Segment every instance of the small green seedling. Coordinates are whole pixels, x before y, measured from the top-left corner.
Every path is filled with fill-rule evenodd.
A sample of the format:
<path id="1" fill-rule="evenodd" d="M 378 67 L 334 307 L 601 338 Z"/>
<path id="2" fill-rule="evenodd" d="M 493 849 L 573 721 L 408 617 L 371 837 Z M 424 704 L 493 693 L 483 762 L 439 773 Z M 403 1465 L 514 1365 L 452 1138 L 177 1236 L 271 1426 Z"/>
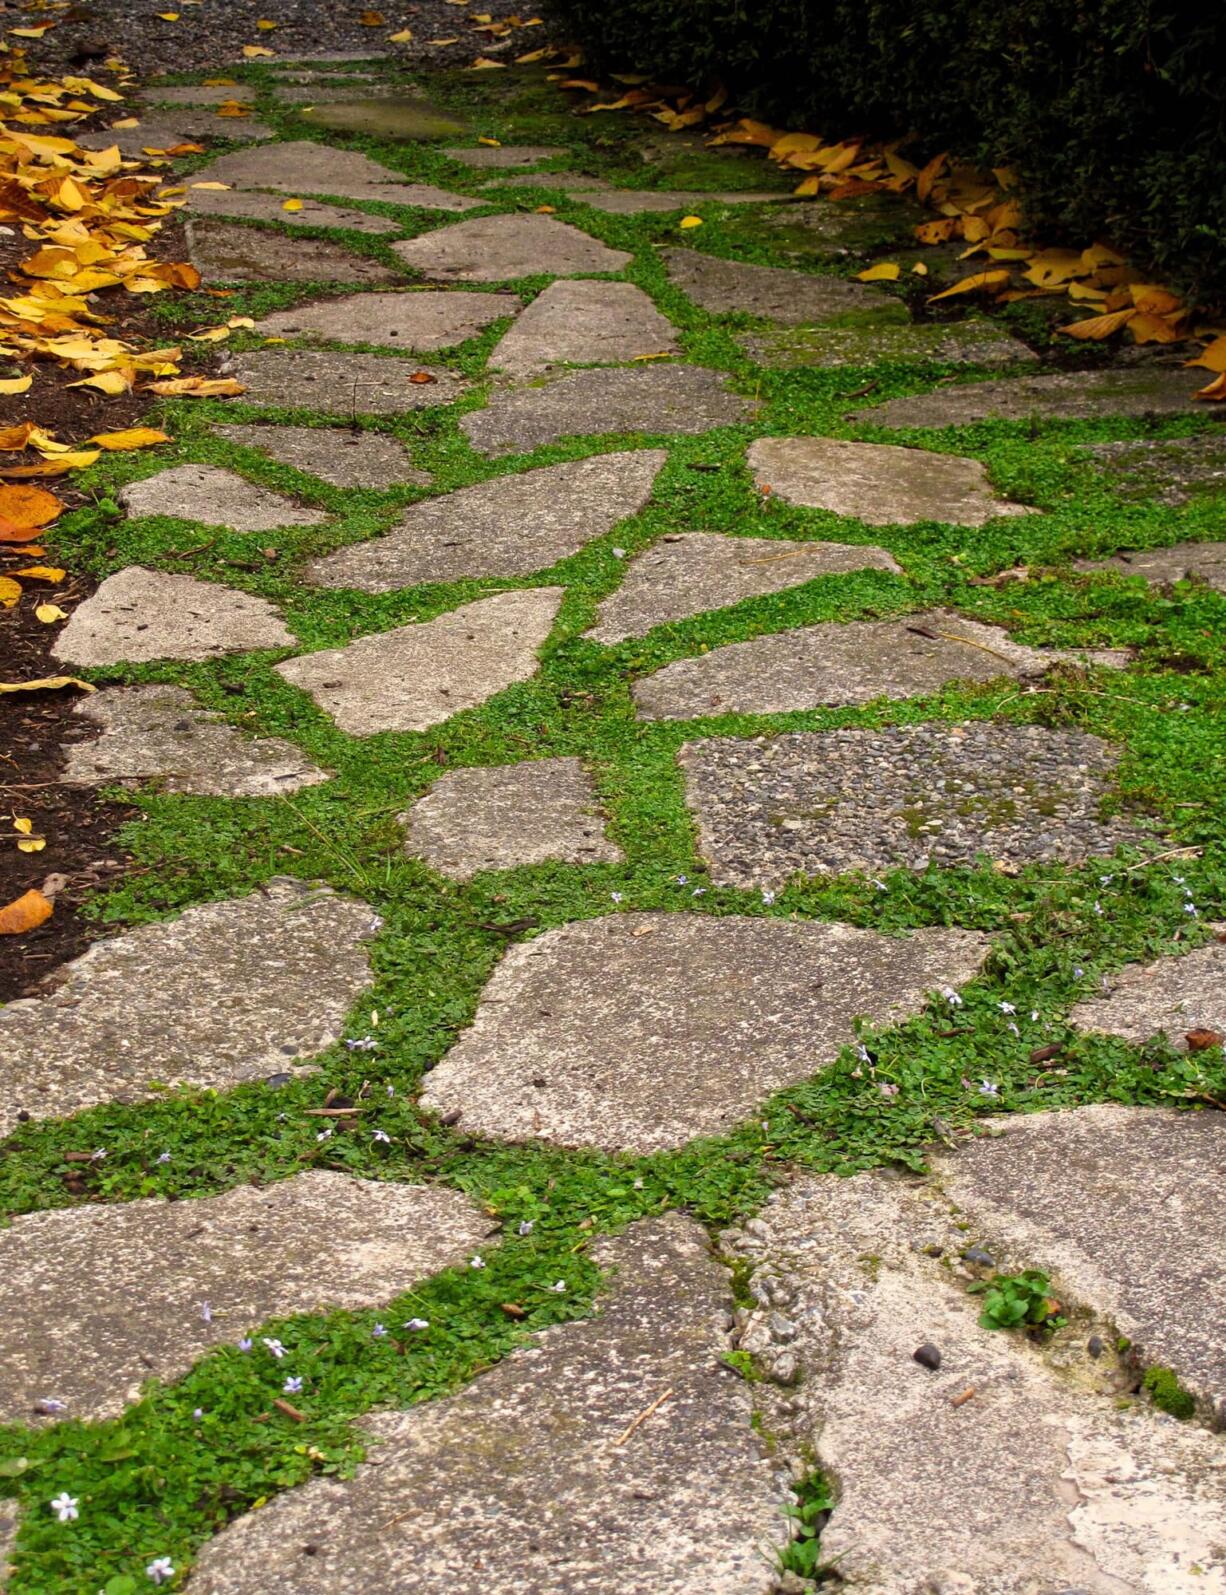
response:
<path id="1" fill-rule="evenodd" d="M 977 1281 L 968 1288 L 972 1294 L 984 1294 L 985 1298 L 979 1321 L 982 1326 L 991 1329 L 1036 1328 L 1048 1333 L 1064 1325 L 1068 1320 L 1061 1314 L 1061 1305 L 1050 1293 L 1050 1278 L 1042 1271 L 1028 1270 L 1016 1275 L 1000 1275 L 991 1281 Z"/>
<path id="2" fill-rule="evenodd" d="M 793 1525 L 793 1537 L 780 1554 L 780 1569 L 807 1578 L 815 1578 L 820 1568 L 820 1535 L 834 1502 L 828 1482 L 821 1473 L 815 1473 L 794 1486 L 797 1503 L 786 1511 Z"/>

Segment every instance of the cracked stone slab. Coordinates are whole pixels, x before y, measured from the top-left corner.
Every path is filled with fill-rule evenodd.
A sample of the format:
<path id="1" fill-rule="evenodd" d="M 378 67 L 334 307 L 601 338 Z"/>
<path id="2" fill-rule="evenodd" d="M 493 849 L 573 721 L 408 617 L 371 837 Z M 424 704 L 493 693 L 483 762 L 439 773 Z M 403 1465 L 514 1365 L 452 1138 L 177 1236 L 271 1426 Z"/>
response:
<path id="1" fill-rule="evenodd" d="M 253 1589 L 292 1589 L 296 1595 L 334 1595 L 365 1588 L 386 1595 L 452 1595 L 484 1588 L 517 1595 L 648 1595 L 768 1595 L 775 1586 L 777 1553 L 786 1539 L 787 1477 L 765 1457 L 752 1427 L 753 1389 L 723 1364 L 730 1289 L 699 1225 L 674 1214 L 633 1224 L 621 1236 L 594 1244 L 593 1260 L 613 1273 L 593 1317 L 546 1330 L 454 1395 L 363 1420 L 373 1451 L 349 1481 L 316 1479 L 236 1521 L 203 1548 L 186 1587 L 194 1595 L 245 1595 Z M 657 1409 L 627 1436 L 629 1425 L 666 1392 Z"/>
<path id="2" fill-rule="evenodd" d="M 963 930 L 926 929 L 898 939 L 844 925 L 704 914 L 627 913 L 572 923 L 510 948 L 485 988 L 473 1025 L 426 1078 L 421 1103 L 442 1116 L 456 1115 L 463 1134 L 642 1153 L 680 1145 L 696 1136 L 727 1134 L 773 1092 L 810 1077 L 854 1040 L 857 1016 L 890 1025 L 921 1011 L 927 990 L 970 980 L 988 953 L 987 939 Z"/>
<path id="3" fill-rule="evenodd" d="M 498 319 L 517 315 L 523 307 L 516 295 L 437 290 L 366 293 L 312 303 L 273 313 L 256 323 L 256 331 L 267 335 L 316 337 L 346 343 L 371 343 L 415 351 L 431 351 L 453 346 L 471 338 Z"/>
<path id="4" fill-rule="evenodd" d="M 1105 990 L 1077 1003 L 1069 1015 L 1070 1023 L 1080 1029 L 1119 1036 L 1138 1045 L 1162 1035 L 1183 1049 L 1188 1031 L 1205 1030 L 1226 1035 L 1226 944 L 1216 940 L 1178 956 L 1165 956 L 1144 964 L 1131 964 L 1104 979 Z M 1218 926 L 1218 934 L 1226 934 L 1226 926 Z"/>
<path id="5" fill-rule="evenodd" d="M 122 662 L 141 663 L 164 658 L 202 660 L 233 652 L 294 646 L 296 641 L 272 605 L 264 599 L 183 574 L 156 571 L 132 565 L 105 579 L 91 597 L 77 607 L 50 650 L 57 659 L 84 666 L 103 666 Z"/>
<path id="6" fill-rule="evenodd" d="M 573 863 L 620 862 L 624 857 L 622 850 L 604 837 L 605 822 L 591 779 L 577 758 L 554 758 L 498 767 L 463 769 L 447 773 L 400 819 L 406 828 L 406 853 L 423 859 L 439 872 L 465 881 L 482 870 L 502 870 L 554 860 Z"/>
<path id="7" fill-rule="evenodd" d="M 341 228 L 373 235 L 399 232 L 401 226 L 392 219 L 309 199 L 301 199 L 297 211 L 285 210 L 286 200 L 278 195 L 242 189 L 213 190 L 189 186 L 186 201 L 189 213 L 212 217 L 225 217 L 277 223 L 295 227 Z"/>
<path id="8" fill-rule="evenodd" d="M 544 268 L 555 276 L 618 271 L 630 262 L 630 254 L 609 248 L 578 228 L 549 216 L 532 213 L 503 213 L 455 223 L 394 245 L 394 251 L 402 261 L 431 278 L 447 281 L 494 282 L 536 274 Z"/>
<path id="9" fill-rule="evenodd" d="M 269 189 L 301 197 L 305 192 L 460 212 L 478 206 L 481 202 L 430 185 L 405 182 L 403 174 L 386 167 L 357 152 L 301 139 L 223 155 L 192 175 L 194 181 L 223 181 L 243 189 Z"/>
<path id="10" fill-rule="evenodd" d="M 303 507 L 283 495 L 256 484 L 228 470 L 214 466 L 188 463 L 156 473 L 124 487 L 118 495 L 132 518 L 160 515 L 225 527 L 242 532 L 269 530 L 296 525 L 317 525 L 329 519 L 327 511 Z"/>
<path id="11" fill-rule="evenodd" d="M 667 248 L 662 251 L 670 281 L 701 307 L 714 314 L 742 312 L 760 316 L 785 326 L 798 326 L 854 311 L 883 312 L 904 323 L 907 318 L 905 307 L 869 285 L 788 269 L 755 265 L 721 258 L 685 248 Z"/>
<path id="12" fill-rule="evenodd" d="M 1076 656 L 1057 650 L 1042 651 L 1013 642 L 1006 631 L 946 611 L 932 611 L 884 620 L 818 624 L 721 646 L 704 655 L 678 660 L 637 682 L 632 689 L 641 718 L 658 719 L 746 713 L 769 714 L 814 707 L 859 705 L 881 698 L 910 698 L 937 692 L 953 680 L 985 681 L 1008 675 L 1023 679 L 1040 676 L 1055 662 Z M 1117 654 L 1093 660 L 1114 666 L 1123 662 Z"/>
<path id="13" fill-rule="evenodd" d="M 223 118 L 207 110 L 182 109 L 144 115 L 134 128 L 108 128 L 81 134 L 77 141 L 86 149 L 102 150 L 115 146 L 127 157 L 139 157 L 147 150 L 169 153 L 181 144 L 221 140 L 252 144 L 275 139 L 275 130 L 254 118 Z"/>
<path id="14" fill-rule="evenodd" d="M 759 489 L 791 503 L 857 518 L 869 525 L 907 524 L 927 520 L 978 527 L 998 517 L 1034 513 L 1031 509 L 995 495 L 981 461 L 917 449 L 816 437 L 769 438 L 754 440 L 746 458 Z"/>
<path id="15" fill-rule="evenodd" d="M 537 651 L 547 639 L 565 591 L 560 587 L 507 591 L 460 607 L 431 621 L 361 637 L 346 646 L 288 659 L 276 668 L 286 680 L 310 693 L 320 708 L 350 735 L 364 736 L 383 731 L 420 731 L 480 704 L 512 684 L 529 679 L 538 669 Z"/>
<path id="16" fill-rule="evenodd" d="M 685 774 L 687 802 L 699 825 L 699 849 L 717 885 L 781 885 L 796 873 L 817 876 L 853 870 L 971 866 L 982 856 L 1010 866 L 1081 860 L 1145 842 L 1146 833 L 1125 819 L 1100 819 L 1100 807 L 1112 788 L 1118 753 L 1099 738 L 1078 732 L 972 721 L 959 727 L 942 724 L 790 734 L 759 739 L 711 738 L 685 744 L 678 758 Z"/>
<path id="17" fill-rule="evenodd" d="M 728 1239 L 740 1262 L 751 1265 L 748 1289 L 755 1300 L 773 1304 L 792 1339 L 766 1357 L 800 1383 L 776 1429 L 783 1447 L 812 1455 L 834 1487 L 835 1506 L 821 1536 L 822 1561 L 835 1566 L 847 1595 L 914 1595 L 919 1590 L 973 1595 L 1196 1595 L 1226 1578 L 1226 1472 L 1219 1438 L 1138 1404 L 1087 1388 L 1022 1336 L 980 1327 L 981 1298 L 969 1294 L 960 1254 L 967 1242 L 947 1199 L 929 1185 L 886 1170 L 863 1174 L 800 1178 L 770 1198 L 758 1217 Z M 765 1308 L 752 1314 L 740 1341 L 755 1343 L 773 1315 Z M 940 1368 L 923 1367 L 912 1354 L 925 1342 L 940 1350 Z M 1066 1217 L 1082 1198 L 1060 1170 Z"/>
<path id="18" fill-rule="evenodd" d="M 1226 1115 L 1102 1104 L 994 1120 L 992 1136 L 965 1142 L 954 1155 L 941 1155 L 934 1164 L 943 1188 L 971 1216 L 981 1240 L 1051 1274 L 1063 1292 L 1096 1308 L 1132 1343 L 1128 1357 L 1139 1368 L 1157 1365 L 1172 1369 L 1212 1422 L 1226 1427 L 1226 1347 L 1216 1306 L 1226 1289 Z M 1226 957 L 1215 971 L 1220 992 Z"/>
<path id="19" fill-rule="evenodd" d="M 1114 571 L 1122 575 L 1139 576 L 1152 585 L 1164 585 L 1192 579 L 1198 580 L 1221 592 L 1226 592 L 1226 542 L 1188 542 L 1165 548 L 1144 549 L 1121 554 L 1102 560 L 1078 560 L 1073 567 L 1081 571 Z"/>
<path id="20" fill-rule="evenodd" d="M 62 1420 L 115 1418 L 151 1377 L 166 1382 L 182 1377 L 213 1346 L 234 1343 L 272 1318 L 337 1309 L 360 1310 L 388 1302 L 439 1269 L 462 1263 L 488 1232 L 489 1223 L 473 1201 L 453 1190 L 372 1180 L 313 1169 L 262 1189 L 243 1184 L 219 1196 L 171 1202 L 159 1199 L 36 1213 L 19 1218 L 0 1234 L 0 1307 L 12 1338 L 0 1374 L 0 1419 L 11 1423 L 37 1421 L 37 1405 L 49 1399 L 65 1403 Z"/>
<path id="21" fill-rule="evenodd" d="M 730 390 L 727 375 L 707 368 L 684 365 L 654 365 L 632 369 L 578 371 L 493 393 L 486 408 L 461 417 L 460 424 L 475 449 L 489 457 L 530 450 L 568 436 L 645 431 L 654 434 L 691 435 L 752 419 L 758 405 Z"/>
<path id="22" fill-rule="evenodd" d="M 946 364 L 997 367 L 1033 361 L 1034 355 L 1025 344 L 985 317 L 950 323 L 913 323 L 875 312 L 846 317 L 843 323 L 820 326 L 793 326 L 740 335 L 737 340 L 753 361 L 774 369 L 875 365 L 887 361 L 928 361 Z"/>
<path id="23" fill-rule="evenodd" d="M 887 427 L 942 427 L 973 424 L 984 420 L 1083 419 L 1195 413 L 1194 393 L 1201 384 L 1199 376 L 1182 368 L 1152 367 L 1098 371 L 1066 372 L 1004 378 L 985 382 L 945 386 L 930 393 L 898 398 L 854 412 L 852 420 Z"/>
<path id="24" fill-rule="evenodd" d="M 368 905 L 297 881 L 277 879 L 246 897 L 193 906 L 174 919 L 142 926 L 97 943 L 59 971 L 64 980 L 50 996 L 15 1000 L 0 1010 L 0 1052 L 6 1060 L 6 1093 L 0 1113 L 0 1134 L 11 1134 L 23 1112 L 33 1118 L 62 1117 L 101 1103 L 142 1101 L 158 1094 L 156 1084 L 222 1089 L 296 1067 L 295 1060 L 310 1058 L 339 1039 L 349 1009 L 371 982 L 364 943 L 379 925 Z"/>
<path id="25" fill-rule="evenodd" d="M 301 282 L 328 281 L 360 283 L 383 283 L 397 281 L 397 274 L 381 262 L 354 253 L 340 243 L 306 236 L 291 236 L 218 218 L 190 219 L 186 225 L 189 259 L 206 280 L 260 282 L 280 281 Z"/>
<path id="26" fill-rule="evenodd" d="M 507 331 L 490 356 L 490 365 L 516 378 L 530 377 L 560 363 L 592 364 L 627 362 L 645 354 L 679 353 L 673 326 L 642 290 L 630 283 L 597 281 L 556 281 L 543 291 L 523 312 L 518 322 Z"/>
<path id="27" fill-rule="evenodd" d="M 597 624 L 585 634 L 595 641 L 610 644 L 647 633 L 656 626 L 738 603 L 744 599 L 778 593 L 823 576 L 876 569 L 899 573 L 901 568 L 885 549 L 871 545 L 734 537 L 704 533 L 673 533 L 629 563 L 621 586 L 600 604 Z"/>
<path id="28" fill-rule="evenodd" d="M 110 687 L 80 700 L 73 708 L 74 716 L 102 732 L 96 739 L 69 744 L 61 780 L 70 785 L 100 785 L 122 782 L 158 781 L 167 792 L 234 797 L 265 797 L 321 783 L 331 777 L 291 743 L 279 738 L 255 738 L 245 735 L 219 715 L 202 709 L 188 691 L 172 685 Z"/>
<path id="29" fill-rule="evenodd" d="M 439 366 L 428 369 L 432 382 L 413 382 L 414 375 L 421 369 L 410 360 L 371 354 L 296 349 L 258 351 L 227 357 L 221 369 L 244 385 L 243 403 L 313 410 L 321 414 L 350 418 L 356 415 L 393 415 L 451 403 L 468 389 L 468 382 Z"/>
<path id="30" fill-rule="evenodd" d="M 745 204 L 769 204 L 787 200 L 791 196 L 785 191 L 754 192 L 750 191 L 712 192 L 613 189 L 584 200 L 586 204 L 611 214 L 628 215 L 647 213 L 664 213 L 679 210 L 690 212 L 713 206 L 729 206 Z"/>
<path id="31" fill-rule="evenodd" d="M 1134 439 L 1084 446 L 1077 454 L 1092 461 L 1114 492 L 1126 500 L 1178 506 L 1203 497 L 1214 497 L 1226 490 L 1226 434 L 1216 431 L 1175 439 Z"/>
<path id="32" fill-rule="evenodd" d="M 306 579 L 315 585 L 381 592 L 426 582 L 450 581 L 475 576 L 514 577 L 547 567 L 578 552 L 582 547 L 643 507 L 666 460 L 665 450 L 640 450 L 598 456 L 490 480 L 412 505 L 387 535 L 343 548 L 308 565 Z"/>
<path id="33" fill-rule="evenodd" d="M 214 426 L 216 434 L 235 444 L 256 449 L 279 462 L 312 475 L 334 486 L 378 489 L 401 485 L 430 485 L 430 474 L 412 467 L 410 452 L 398 439 L 378 433 L 331 427 L 283 426 L 253 423 Z"/>
<path id="34" fill-rule="evenodd" d="M 419 95 L 380 93 L 315 105 L 300 113 L 304 121 L 324 129 L 394 140 L 430 141 L 454 137 L 468 132 L 465 124 L 441 110 Z"/>
<path id="35" fill-rule="evenodd" d="M 533 165 L 569 153 L 565 148 L 557 146 L 502 144 L 497 146 L 449 147 L 443 152 L 448 158 L 472 168 L 499 170 Z"/>

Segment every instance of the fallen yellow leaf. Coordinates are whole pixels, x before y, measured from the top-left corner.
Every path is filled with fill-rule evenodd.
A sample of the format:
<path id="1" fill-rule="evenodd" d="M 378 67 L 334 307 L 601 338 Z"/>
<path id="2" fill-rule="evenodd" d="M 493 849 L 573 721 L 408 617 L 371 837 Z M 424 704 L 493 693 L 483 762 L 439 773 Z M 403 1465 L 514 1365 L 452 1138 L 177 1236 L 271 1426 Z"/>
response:
<path id="1" fill-rule="evenodd" d="M 1066 325 L 1058 330 L 1061 334 L 1083 340 L 1100 341 L 1110 336 L 1129 322 L 1138 312 L 1131 307 Z"/>
<path id="2" fill-rule="evenodd" d="M 181 14 L 177 12 L 157 13 L 159 19 L 171 22 L 179 20 Z"/>
<path id="3" fill-rule="evenodd" d="M 478 144 L 490 147 L 501 147 L 501 141 L 494 138 L 479 136 L 477 140 Z"/>
<path id="4" fill-rule="evenodd" d="M 703 218 L 692 215 L 687 215 L 681 219 L 678 225 L 680 229 L 685 230 L 692 229 L 703 225 Z"/>
<path id="5" fill-rule="evenodd" d="M 0 379 L 0 394 L 13 395 L 28 391 L 33 381 L 32 375 L 27 375 L 12 379 Z"/>
<path id="6" fill-rule="evenodd" d="M 37 619 L 44 624 L 50 624 L 68 618 L 67 613 L 55 603 L 43 603 L 36 607 L 35 612 Z"/>
<path id="7" fill-rule="evenodd" d="M 493 60 L 487 57 L 480 56 L 470 64 L 469 70 L 478 70 L 505 69 L 506 63 Z"/>
<path id="8" fill-rule="evenodd" d="M 0 682 L 0 694 L 42 690 L 56 690 L 71 686 L 91 694 L 98 689 L 90 683 L 74 676 L 62 675 L 19 682 Z"/>
<path id="9" fill-rule="evenodd" d="M 233 186 L 219 181 L 203 181 L 189 185 L 195 189 L 220 191 L 229 189 Z"/>
<path id="10" fill-rule="evenodd" d="M 1139 310 L 1128 323 L 1129 334 L 1134 343 L 1140 344 L 1159 343 L 1169 343 L 1182 341 L 1182 335 L 1165 317 Z"/>
<path id="11" fill-rule="evenodd" d="M 22 934 L 37 927 L 51 917 L 53 910 L 52 902 L 39 891 L 32 889 L 0 909 L 0 935 Z"/>
<path id="12" fill-rule="evenodd" d="M 34 565 L 15 570 L 9 573 L 14 577 L 20 577 L 57 583 L 63 580 L 66 573 L 62 568 Z"/>
<path id="13" fill-rule="evenodd" d="M 1185 362 L 1188 365 L 1202 367 L 1213 372 L 1226 372 L 1226 334 L 1222 334 L 1214 339 L 1202 350 L 1198 356 Z"/>
<path id="14" fill-rule="evenodd" d="M 975 292 L 990 292 L 1003 287 L 1009 283 L 1010 275 L 1006 269 L 984 271 L 962 279 L 951 287 L 929 297 L 929 303 L 957 295 Z"/>
<path id="15" fill-rule="evenodd" d="M 1197 391 L 1194 397 L 1199 400 L 1205 400 L 1219 402 L 1226 401 L 1226 373 L 1222 373 L 1214 378 L 1205 388 Z"/>
<path id="16" fill-rule="evenodd" d="M 866 282 L 879 281 L 893 281 L 898 279 L 901 269 L 897 263 L 891 262 L 882 262 L 858 273 L 858 280 Z"/>
<path id="17" fill-rule="evenodd" d="M 20 583 L 7 576 L 0 576 L 0 607 L 11 608 L 15 606 L 21 598 L 23 590 Z"/>
<path id="18" fill-rule="evenodd" d="M 125 451 L 138 449 L 172 441 L 168 434 L 153 428 L 139 427 L 110 433 L 96 434 L 88 440 L 103 449 L 110 451 Z"/>
<path id="19" fill-rule="evenodd" d="M 242 52 L 245 58 L 250 59 L 261 57 L 271 57 L 275 54 L 272 50 L 256 45 L 243 45 Z"/>
<path id="20" fill-rule="evenodd" d="M 6 485 L 0 486 L 0 541 L 27 541 L 30 529 L 45 526 L 59 517 L 64 506 L 54 495 L 40 488 Z"/>
<path id="21" fill-rule="evenodd" d="M 298 198 L 291 198 L 286 200 L 282 204 L 282 210 L 293 213 L 303 210 L 303 201 Z"/>
<path id="22" fill-rule="evenodd" d="M 146 390 L 164 396 L 196 397 L 219 396 L 236 396 L 246 391 L 244 385 L 232 378 L 209 379 L 197 376 L 159 380 L 149 384 Z"/>
<path id="23" fill-rule="evenodd" d="M 259 19 L 256 23 L 257 29 L 263 31 L 271 31 L 277 28 L 278 24 L 276 21 L 265 19 Z"/>
<path id="24" fill-rule="evenodd" d="M 406 43 L 411 42 L 413 35 L 410 29 L 406 28 L 398 32 L 388 36 L 389 42 L 398 43 Z"/>

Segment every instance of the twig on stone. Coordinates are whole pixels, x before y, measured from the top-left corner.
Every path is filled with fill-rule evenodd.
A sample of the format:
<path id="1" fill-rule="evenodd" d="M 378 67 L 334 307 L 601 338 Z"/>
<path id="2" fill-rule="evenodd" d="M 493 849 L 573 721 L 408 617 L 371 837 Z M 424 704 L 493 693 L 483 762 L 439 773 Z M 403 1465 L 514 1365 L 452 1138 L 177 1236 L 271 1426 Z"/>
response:
<path id="1" fill-rule="evenodd" d="M 616 1447 L 623 1445 L 642 1424 L 675 1393 L 674 1388 L 670 1388 L 637 1415 L 613 1443 Z"/>

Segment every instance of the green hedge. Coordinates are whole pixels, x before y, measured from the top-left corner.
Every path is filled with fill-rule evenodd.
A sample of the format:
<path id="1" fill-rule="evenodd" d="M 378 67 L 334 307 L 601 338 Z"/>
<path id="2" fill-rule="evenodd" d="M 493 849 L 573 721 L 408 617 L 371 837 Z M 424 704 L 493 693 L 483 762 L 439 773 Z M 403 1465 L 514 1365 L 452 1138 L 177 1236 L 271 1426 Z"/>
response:
<path id="1" fill-rule="evenodd" d="M 1226 302 L 1226 8 L 1200 0 L 1001 0 L 989 6 L 974 0 L 616 0 L 553 0 L 553 16 L 603 70 L 644 70 L 660 81 L 726 81 L 739 106 L 793 129 L 892 136 L 910 133 L 929 155 L 942 147 L 1020 172 L 1031 221 L 1051 238 L 1080 244 L 1102 238 L 1126 249 L 1166 281 L 1176 281 L 1209 301 Z"/>

